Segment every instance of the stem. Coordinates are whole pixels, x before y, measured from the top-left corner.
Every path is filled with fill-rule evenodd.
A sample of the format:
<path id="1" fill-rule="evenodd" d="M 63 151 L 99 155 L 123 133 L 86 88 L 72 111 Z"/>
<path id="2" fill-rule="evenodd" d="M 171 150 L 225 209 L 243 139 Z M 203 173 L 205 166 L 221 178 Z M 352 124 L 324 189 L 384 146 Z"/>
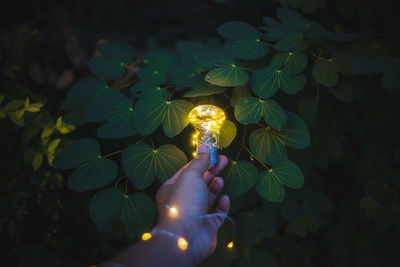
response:
<path id="1" fill-rule="evenodd" d="M 154 150 L 155 148 L 153 140 L 149 134 L 149 138 L 151 142 L 151 144 L 153 148 Z"/>
<path id="2" fill-rule="evenodd" d="M 119 178 L 118 176 L 116 183 L 115 181 L 114 187 L 117 188 L 119 183 L 121 179 L 125 178 L 125 176 L 120 176 Z"/>
<path id="3" fill-rule="evenodd" d="M 246 70 L 253 72 L 255 72 L 255 70 L 250 68 L 244 67 L 240 67 L 241 69 Z"/>
<path id="4" fill-rule="evenodd" d="M 102 158 L 106 157 L 113 156 L 111 155 L 117 154 L 122 152 L 122 150 L 117 150 L 119 151 L 112 152 L 101 157 L 104 157 Z"/>
<path id="5" fill-rule="evenodd" d="M 249 153 L 251 157 L 255 158 L 267 171 L 270 171 L 270 168 L 265 165 L 262 161 L 263 160 L 261 160 L 256 156 L 245 146 L 243 146 L 248 153 Z"/>

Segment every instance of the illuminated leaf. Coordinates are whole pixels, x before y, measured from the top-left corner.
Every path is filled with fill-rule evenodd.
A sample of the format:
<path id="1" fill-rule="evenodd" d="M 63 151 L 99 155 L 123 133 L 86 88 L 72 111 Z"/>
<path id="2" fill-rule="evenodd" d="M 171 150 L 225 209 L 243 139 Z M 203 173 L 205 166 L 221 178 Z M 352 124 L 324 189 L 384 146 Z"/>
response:
<path id="1" fill-rule="evenodd" d="M 151 185 L 156 175 L 162 183 L 168 179 L 187 162 L 186 155 L 174 145 L 164 145 L 155 150 L 150 146 L 144 143 L 140 143 L 138 144 L 129 146 L 123 151 L 122 158 L 122 165 L 131 182 L 139 189 L 143 189 Z"/>
<path id="2" fill-rule="evenodd" d="M 250 135 L 249 140 L 249 144 L 251 152 L 261 160 L 266 163 L 271 165 L 278 162 L 283 159 L 287 159 L 287 153 L 284 144 L 277 135 L 275 130 L 269 127 L 265 128 L 261 128 L 253 131 Z"/>
<path id="3" fill-rule="evenodd" d="M 111 230 L 112 225 L 121 219 L 128 234 L 133 237 L 137 236 L 138 234 L 149 230 L 152 226 L 156 217 L 156 207 L 150 197 L 140 192 L 138 192 L 127 195 L 117 188 L 110 187 L 96 193 L 91 199 L 89 207 L 89 214 L 95 224 L 100 231 L 106 231 Z"/>
<path id="4" fill-rule="evenodd" d="M 286 124 L 286 115 L 283 109 L 279 105 L 278 103 L 273 100 L 264 100 L 253 97 L 242 98 L 235 106 L 235 116 L 238 121 L 243 124 L 247 124 L 254 123 L 258 122 L 262 115 L 266 122 L 272 127 L 276 129 L 280 128 Z"/>
<path id="5" fill-rule="evenodd" d="M 194 106 L 191 102 L 184 100 L 175 100 L 169 101 L 161 97 L 149 97 L 141 99 L 136 103 L 135 110 L 136 125 L 139 132 L 143 135 L 149 134 L 155 131 L 162 122 L 164 133 L 169 137 L 173 137 L 180 133 L 185 128 L 189 122 L 188 114 Z"/>
<path id="6" fill-rule="evenodd" d="M 296 93 L 305 87 L 306 83 L 306 77 L 303 75 L 293 76 L 289 76 L 285 69 L 281 70 L 275 67 L 270 67 L 266 68 L 260 69 L 253 73 L 250 84 L 252 89 L 254 93 L 263 98 L 266 99 L 276 94 L 276 93 L 279 88 L 291 95 Z"/>
<path id="7" fill-rule="evenodd" d="M 26 109 L 27 111 L 32 112 L 39 112 L 42 106 L 43 108 L 44 104 L 40 103 L 33 103 L 29 105 Z"/>
<path id="8" fill-rule="evenodd" d="M 55 151 L 61 141 L 61 138 L 56 138 L 49 142 L 49 144 L 47 148 L 47 154 L 48 162 L 51 166 L 54 159 L 55 155 Z"/>
<path id="9" fill-rule="evenodd" d="M 165 89 L 164 89 L 157 85 L 153 85 L 145 82 L 140 81 L 131 86 L 130 90 L 129 91 L 133 98 L 142 98 L 146 97 L 159 96 L 168 99 L 170 95 L 169 91 Z"/>
<path id="10" fill-rule="evenodd" d="M 166 82 L 167 80 L 167 76 L 165 72 L 163 70 L 157 69 L 153 67 L 145 67 L 136 73 L 141 80 L 151 83 L 156 84 L 162 84 Z"/>
<path id="11" fill-rule="evenodd" d="M 206 82 L 202 80 L 200 80 L 194 85 L 192 90 L 186 92 L 183 96 L 186 97 L 191 97 L 206 96 L 210 95 L 219 94 L 225 92 L 226 88 L 214 85 Z"/>
<path id="12" fill-rule="evenodd" d="M 100 122 L 108 121 L 98 128 L 98 136 L 105 138 L 120 138 L 134 135 L 137 133 L 135 125 L 134 112 L 132 100 L 127 97 L 115 89 L 110 88 L 98 95 L 89 99 L 85 106 L 85 116 L 89 121 Z"/>
<path id="13" fill-rule="evenodd" d="M 262 173 L 261 171 L 256 187 L 256 189 L 260 196 L 269 201 L 274 202 L 281 202 L 284 200 L 285 196 L 285 190 L 281 183 L 276 179 L 274 177 L 271 172 L 267 171 L 263 171 Z"/>
<path id="14" fill-rule="evenodd" d="M 41 164 L 42 166 L 43 157 L 43 153 L 40 152 L 36 152 L 34 155 L 32 162 L 32 166 L 35 172 L 36 171 L 40 168 Z"/>
<path id="15" fill-rule="evenodd" d="M 243 194 L 251 189 L 254 185 L 257 179 L 258 172 L 254 165 L 250 162 L 243 160 L 237 161 L 231 161 L 227 167 L 225 168 L 224 173 L 221 177 L 224 177 L 224 189 L 229 196 L 233 197 L 237 197 Z"/>
<path id="16" fill-rule="evenodd" d="M 306 67 L 308 63 L 308 58 L 302 53 L 294 53 L 291 52 L 287 53 L 276 53 L 271 60 L 270 66 L 274 68 L 280 68 L 284 66 L 285 73 L 289 75 L 293 75 L 301 73 Z"/>
<path id="17" fill-rule="evenodd" d="M 74 130 L 75 130 L 75 126 L 67 124 L 62 121 L 62 116 L 59 116 L 56 123 L 56 128 L 61 134 L 65 134 L 69 133 Z"/>
<path id="18" fill-rule="evenodd" d="M 241 86 L 247 83 L 249 78 L 249 76 L 247 72 L 243 70 L 239 67 L 234 64 L 230 65 L 224 66 L 223 67 L 215 69 L 209 72 L 205 75 L 205 80 L 210 83 L 213 84 L 220 86 Z"/>
<path id="19" fill-rule="evenodd" d="M 101 157 L 99 144 L 95 140 L 89 139 L 79 139 L 78 141 L 66 147 L 56 155 L 53 161 L 53 165 L 57 168 L 62 169 L 70 169 L 77 168 L 70 176 L 68 180 L 68 185 L 71 190 L 80 192 L 92 190 L 100 188 L 114 181 L 117 175 L 118 167 L 116 163 L 109 159 Z"/>
<path id="20" fill-rule="evenodd" d="M 229 146 L 236 136 L 237 132 L 236 124 L 228 120 L 225 120 L 221 128 L 219 138 L 219 148 L 225 148 Z"/>
<path id="21" fill-rule="evenodd" d="M 255 28 L 249 24 L 243 22 L 237 21 L 231 21 L 223 24 L 218 28 L 218 32 L 224 37 L 228 39 L 233 41 L 227 49 L 230 52 L 234 55 L 240 58 L 252 60 L 257 59 L 264 56 L 269 52 L 269 48 L 260 40 L 262 34 Z"/>

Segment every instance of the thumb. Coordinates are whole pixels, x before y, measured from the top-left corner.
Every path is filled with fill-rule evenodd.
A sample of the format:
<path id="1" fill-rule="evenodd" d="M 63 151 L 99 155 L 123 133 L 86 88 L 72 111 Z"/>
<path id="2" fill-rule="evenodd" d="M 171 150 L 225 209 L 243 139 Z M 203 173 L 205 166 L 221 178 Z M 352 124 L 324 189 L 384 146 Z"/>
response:
<path id="1" fill-rule="evenodd" d="M 201 177 L 203 176 L 204 172 L 208 169 L 210 160 L 210 153 L 208 145 L 202 144 L 198 149 L 196 155 L 196 156 L 187 166 L 184 170 L 183 172 L 188 173 L 192 173 L 198 175 Z"/>

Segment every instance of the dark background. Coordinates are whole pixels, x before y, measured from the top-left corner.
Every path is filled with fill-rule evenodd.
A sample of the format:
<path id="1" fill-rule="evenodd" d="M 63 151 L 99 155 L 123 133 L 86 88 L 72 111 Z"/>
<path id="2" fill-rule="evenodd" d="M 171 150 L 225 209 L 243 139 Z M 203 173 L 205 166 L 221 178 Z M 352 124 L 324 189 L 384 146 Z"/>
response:
<path id="1" fill-rule="evenodd" d="M 225 21 L 238 20 L 260 27 L 263 16 L 275 16 L 276 8 L 281 6 L 281 2 L 256 0 L 238 1 L 230 0 L 224 1 L 199 0 L 149 1 L 107 0 L 85 1 L 17 1 L 2 1 L 0 35 L 2 68 L 16 63 L 20 68 L 16 80 L 12 81 L 2 74 L 0 80 L 0 94 L 3 90 L 12 96 L 23 98 L 27 91 L 47 99 L 46 107 L 54 118 L 61 113 L 59 107 L 68 89 L 73 83 L 90 74 L 85 64 L 93 55 L 98 39 L 110 39 L 127 41 L 142 51 L 156 46 L 171 47 L 179 40 L 207 40 L 214 37 L 220 39 L 215 29 Z M 71 192 L 65 186 L 65 180 L 58 187 L 51 183 L 41 186 L 41 177 L 23 162 L 23 154 L 20 147 L 21 130 L 7 120 L 0 120 L 2 160 L 0 164 L 1 188 L 1 250 L 3 266 L 87 266 L 97 264 L 127 243 L 122 228 L 118 227 L 110 233 L 99 233 L 89 218 L 87 210 L 89 195 Z M 289 253 L 307 253 L 304 266 L 349 266 L 360 257 L 365 259 L 361 261 L 375 266 L 394 266 L 398 262 L 398 225 L 384 231 L 377 230 L 372 219 L 364 215 L 364 211 L 359 209 L 360 201 L 365 194 L 364 182 L 355 177 L 352 171 L 354 162 L 367 158 L 380 150 L 380 146 L 398 148 L 398 143 L 388 143 L 376 137 L 367 141 L 374 147 L 374 153 L 365 153 L 364 140 L 353 140 L 351 149 L 355 161 L 341 163 L 318 172 L 323 179 L 321 190 L 327 194 L 333 203 L 333 208 L 326 219 L 330 222 L 317 233 L 308 235 L 306 239 L 291 238 L 284 223 L 278 225 L 277 235 L 281 240 L 274 245 L 285 247 Z M 399 42 L 398 33 L 400 22 L 393 1 L 328 1 L 325 9 L 317 9 L 315 14 L 304 14 L 309 18 L 318 21 L 328 29 L 342 28 L 349 32 L 360 32 L 378 40 L 389 43 L 398 49 Z M 369 238 L 374 240 L 367 251 L 360 249 L 360 238 Z M 381 107 L 393 96 L 385 93 L 376 93 Z M 285 258 L 283 250 L 272 249 L 278 259 Z M 391 123 L 392 117 L 381 120 L 382 128 Z M 399 114 L 397 94 L 397 107 L 391 106 L 390 112 Z M 304 263 L 287 263 L 281 266 L 303 266 Z M 16 84 L 23 84 L 24 90 L 12 90 Z M 359 226 L 367 232 L 366 236 L 359 234 Z M 36 72 L 35 63 L 41 67 L 40 75 Z M 396 189 L 393 182 L 387 185 Z M 374 108 L 366 107 L 366 113 Z M 84 132 L 87 128 L 83 127 L 79 131 Z"/>

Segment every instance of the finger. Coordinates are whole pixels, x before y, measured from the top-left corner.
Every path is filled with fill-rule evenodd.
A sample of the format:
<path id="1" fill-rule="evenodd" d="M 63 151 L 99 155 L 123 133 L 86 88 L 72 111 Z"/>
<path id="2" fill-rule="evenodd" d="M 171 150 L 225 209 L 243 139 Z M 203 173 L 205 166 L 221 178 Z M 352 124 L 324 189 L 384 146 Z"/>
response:
<path id="1" fill-rule="evenodd" d="M 213 216 L 209 221 L 216 233 L 218 230 L 222 225 L 225 219 L 225 218 L 229 211 L 230 205 L 230 201 L 229 196 L 225 195 L 223 195 L 219 200 L 218 204 L 215 211 L 215 214 L 221 214 L 218 216 Z"/>
<path id="2" fill-rule="evenodd" d="M 179 177 L 193 177 L 191 176 L 198 177 L 203 177 L 204 173 L 208 168 L 209 167 L 210 155 L 209 148 L 208 146 L 203 144 L 199 148 L 196 154 L 198 154 L 196 156 L 188 165 L 183 171 L 182 173 L 188 174 L 190 175 L 182 175 Z"/>
<path id="3" fill-rule="evenodd" d="M 207 184 L 224 169 L 225 166 L 227 165 L 228 161 L 227 157 L 223 155 L 220 155 L 218 165 L 210 170 L 207 170 L 203 177 L 204 180 Z"/>
<path id="4" fill-rule="evenodd" d="M 224 184 L 224 182 L 222 178 L 220 177 L 214 177 L 210 183 L 209 188 L 209 207 L 213 206 L 218 196 L 221 192 L 223 188 Z"/>

